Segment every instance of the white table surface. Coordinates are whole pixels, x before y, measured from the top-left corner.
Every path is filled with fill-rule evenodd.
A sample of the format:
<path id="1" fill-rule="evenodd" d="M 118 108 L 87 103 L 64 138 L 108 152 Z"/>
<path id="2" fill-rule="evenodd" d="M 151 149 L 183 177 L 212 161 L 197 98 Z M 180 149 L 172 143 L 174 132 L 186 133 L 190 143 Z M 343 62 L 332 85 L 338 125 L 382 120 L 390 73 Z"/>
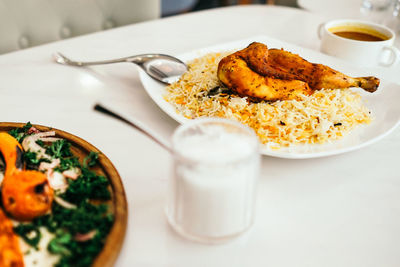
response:
<path id="1" fill-rule="evenodd" d="M 193 13 L 134 25 L 63 41 L 0 56 L 0 107 L 1 121 L 31 122 L 56 127 L 80 136 L 102 150 L 112 161 L 121 175 L 128 199 L 129 211 L 128 228 L 123 248 L 115 266 L 166 266 L 170 267 L 203 266 L 377 266 L 400 266 L 400 129 L 396 130 L 379 142 L 351 153 L 317 159 L 295 160 L 263 157 L 255 224 L 248 233 L 225 245 L 210 246 L 189 242 L 174 234 L 167 224 L 164 214 L 166 183 L 170 170 L 170 155 L 141 133 L 120 122 L 93 111 L 92 106 L 98 101 L 118 103 L 120 110 L 140 121 L 167 139 L 178 124 L 162 112 L 145 93 L 139 79 L 136 66 L 127 64 L 111 65 L 82 69 L 56 65 L 49 56 L 55 51 L 60 51 L 74 58 L 91 60 L 117 57 L 150 52 L 160 52 L 174 55 L 211 45 L 263 34 L 308 48 L 318 49 L 319 42 L 315 34 L 318 24 L 324 21 L 324 17 L 297 9 L 259 5 L 255 6 L 233 7 Z M 397 80 L 398 69 L 375 70 Z"/>

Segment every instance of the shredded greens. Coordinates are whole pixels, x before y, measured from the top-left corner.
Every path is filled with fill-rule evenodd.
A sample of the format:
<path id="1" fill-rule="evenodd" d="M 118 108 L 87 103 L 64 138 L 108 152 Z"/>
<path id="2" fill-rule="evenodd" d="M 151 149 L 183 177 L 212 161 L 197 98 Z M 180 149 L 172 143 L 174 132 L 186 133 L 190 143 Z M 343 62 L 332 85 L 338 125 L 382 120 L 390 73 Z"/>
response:
<path id="1" fill-rule="evenodd" d="M 63 139 L 53 142 L 46 150 L 46 154 L 47 154 L 55 158 L 61 158 L 68 157 L 72 156 L 72 152 L 70 150 L 70 144 L 67 140 Z"/>
<path id="2" fill-rule="evenodd" d="M 16 128 L 9 131 L 9 134 L 13 136 L 13 137 L 17 139 L 17 141 L 22 142 L 24 138 L 28 135 L 28 131 L 32 126 L 33 125 L 29 122 L 27 122 L 24 126 L 20 128 Z"/>
<path id="3" fill-rule="evenodd" d="M 54 169 L 60 172 L 74 168 L 79 168 L 81 171 L 79 176 L 76 180 L 68 179 L 68 187 L 65 192 L 54 192 L 58 197 L 70 203 L 76 204 L 76 208 L 70 209 L 63 207 L 54 201 L 52 205 L 52 212 L 43 216 L 39 217 L 28 223 L 21 223 L 14 228 L 15 232 L 28 244 L 36 249 L 40 241 L 41 236 L 40 227 L 46 228 L 49 232 L 54 234 L 53 238 L 49 243 L 47 248 L 49 252 L 60 256 L 60 260 L 55 266 L 61 267 L 74 266 L 90 266 L 96 256 L 101 250 L 104 245 L 105 240 L 114 222 L 114 218 L 106 202 L 112 198 L 109 189 L 109 182 L 107 178 L 101 175 L 96 174 L 91 168 L 96 166 L 98 162 L 99 154 L 95 152 L 91 152 L 83 159 L 82 163 L 71 151 L 71 144 L 66 140 L 62 139 L 49 144 L 38 141 L 37 144 L 45 148 L 47 154 L 53 158 L 60 158 L 60 165 Z M 41 161 L 46 161 L 46 159 L 39 159 L 35 152 L 25 152 L 24 157 L 25 162 L 28 168 L 37 169 Z M 20 143 L 29 134 L 28 132 L 32 125 L 28 122 L 24 127 L 11 130 L 9 133 L 16 138 Z M 81 242 L 76 236 L 88 234 L 93 233 L 92 238 Z"/>

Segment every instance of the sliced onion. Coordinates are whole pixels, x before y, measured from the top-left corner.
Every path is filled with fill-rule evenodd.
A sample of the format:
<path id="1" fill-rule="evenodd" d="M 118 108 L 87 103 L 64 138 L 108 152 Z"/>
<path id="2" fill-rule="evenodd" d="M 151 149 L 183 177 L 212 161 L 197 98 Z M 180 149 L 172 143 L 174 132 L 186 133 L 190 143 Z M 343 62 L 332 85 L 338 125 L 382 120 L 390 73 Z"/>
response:
<path id="1" fill-rule="evenodd" d="M 67 209 L 74 209 L 78 207 L 74 204 L 68 202 L 61 198 L 57 196 L 55 196 L 54 199 L 55 203 L 56 202 L 61 206 Z"/>
<path id="2" fill-rule="evenodd" d="M 74 236 L 74 239 L 79 242 L 82 242 L 87 241 L 91 239 L 96 235 L 97 231 L 98 230 L 91 230 L 93 231 L 89 231 L 89 232 L 84 234 L 78 233 Z"/>
<path id="3" fill-rule="evenodd" d="M 40 160 L 40 158 L 43 158 L 49 159 L 51 158 L 50 156 L 46 154 L 46 150 L 35 142 L 39 139 L 38 138 L 36 135 L 30 135 L 25 138 L 22 143 L 22 146 L 25 151 L 30 151 L 36 153 Z"/>
<path id="4" fill-rule="evenodd" d="M 64 191 L 65 190 L 68 188 L 68 183 L 64 175 L 61 173 L 57 171 L 55 172 L 53 172 L 49 175 L 47 175 L 47 178 L 49 182 L 49 184 L 52 189 Z"/>
<path id="5" fill-rule="evenodd" d="M 51 137 L 43 137 L 38 139 L 44 142 L 54 142 L 60 140 L 61 140 L 61 138 Z"/>
<path id="6" fill-rule="evenodd" d="M 66 170 L 61 173 L 67 178 L 71 178 L 69 179 L 76 180 L 78 178 L 81 173 L 80 174 L 80 169 L 76 168 L 71 169 L 67 170 Z"/>
<path id="7" fill-rule="evenodd" d="M 61 140 L 61 138 L 52 137 L 50 136 L 55 136 L 55 131 L 49 131 L 45 132 L 39 132 L 26 137 L 25 138 L 22 143 L 22 145 L 25 151 L 29 151 L 37 153 L 39 158 L 45 158 L 50 159 L 50 156 L 46 154 L 46 153 L 45 149 L 36 143 L 36 141 L 40 140 L 44 142 L 54 142 L 58 140 Z M 34 128 L 33 132 L 35 132 L 36 128 Z"/>
<path id="8" fill-rule="evenodd" d="M 39 170 L 41 171 L 45 171 L 50 175 L 54 169 L 56 167 L 60 165 L 60 159 L 56 158 L 58 159 L 53 159 L 50 163 L 46 162 L 41 162 L 39 166 Z"/>
<path id="9" fill-rule="evenodd" d="M 37 138 L 47 137 L 51 136 L 55 136 L 56 132 L 55 134 L 55 131 L 48 131 L 44 132 L 40 132 L 33 135 L 31 136 L 35 136 Z"/>

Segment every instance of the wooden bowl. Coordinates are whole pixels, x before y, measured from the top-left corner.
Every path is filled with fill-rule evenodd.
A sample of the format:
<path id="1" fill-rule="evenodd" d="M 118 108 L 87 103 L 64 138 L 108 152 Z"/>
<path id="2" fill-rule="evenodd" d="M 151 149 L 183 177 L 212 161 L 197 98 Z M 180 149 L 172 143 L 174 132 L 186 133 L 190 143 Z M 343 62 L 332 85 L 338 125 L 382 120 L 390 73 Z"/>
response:
<path id="1" fill-rule="evenodd" d="M 91 151 L 99 153 L 99 164 L 92 169 L 98 174 L 103 175 L 108 178 L 110 183 L 111 199 L 110 203 L 114 218 L 114 223 L 103 248 L 96 258 L 93 263 L 93 267 L 109 267 L 113 266 L 116 259 L 122 246 L 125 234 L 127 223 L 127 202 L 125 192 L 119 174 L 109 159 L 95 147 L 81 138 L 61 130 L 49 127 L 38 125 L 32 125 L 40 131 L 55 131 L 57 137 L 68 140 L 71 144 L 71 152 L 81 160 Z M 19 128 L 25 125 L 25 123 L 0 122 L 0 131 L 8 131 L 15 128 Z"/>

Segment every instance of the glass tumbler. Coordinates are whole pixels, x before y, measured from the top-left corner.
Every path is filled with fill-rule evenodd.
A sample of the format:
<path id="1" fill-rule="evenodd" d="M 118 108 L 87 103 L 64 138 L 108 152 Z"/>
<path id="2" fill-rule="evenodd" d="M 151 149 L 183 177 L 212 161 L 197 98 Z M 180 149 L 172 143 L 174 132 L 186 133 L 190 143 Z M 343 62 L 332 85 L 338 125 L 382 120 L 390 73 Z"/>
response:
<path id="1" fill-rule="evenodd" d="M 394 2 L 394 0 L 362 0 L 361 3 L 360 10 L 361 14 L 365 16 L 368 20 L 378 23 L 383 23 L 383 22 L 387 16 L 389 11 L 391 8 Z"/>
<path id="2" fill-rule="evenodd" d="M 224 119 L 213 118 L 195 120 L 179 127 L 173 135 L 172 139 L 174 159 L 172 175 L 169 180 L 169 186 L 166 209 L 167 218 L 173 229 L 184 237 L 196 241 L 213 244 L 227 241 L 239 235 L 251 227 L 254 217 L 256 184 L 258 180 L 260 165 L 259 142 L 253 130 L 240 123 Z"/>
<path id="3" fill-rule="evenodd" d="M 400 0 L 395 0 L 394 4 L 391 10 L 391 15 L 387 16 L 385 20 L 384 19 L 384 24 L 393 30 L 396 34 L 400 34 Z"/>

